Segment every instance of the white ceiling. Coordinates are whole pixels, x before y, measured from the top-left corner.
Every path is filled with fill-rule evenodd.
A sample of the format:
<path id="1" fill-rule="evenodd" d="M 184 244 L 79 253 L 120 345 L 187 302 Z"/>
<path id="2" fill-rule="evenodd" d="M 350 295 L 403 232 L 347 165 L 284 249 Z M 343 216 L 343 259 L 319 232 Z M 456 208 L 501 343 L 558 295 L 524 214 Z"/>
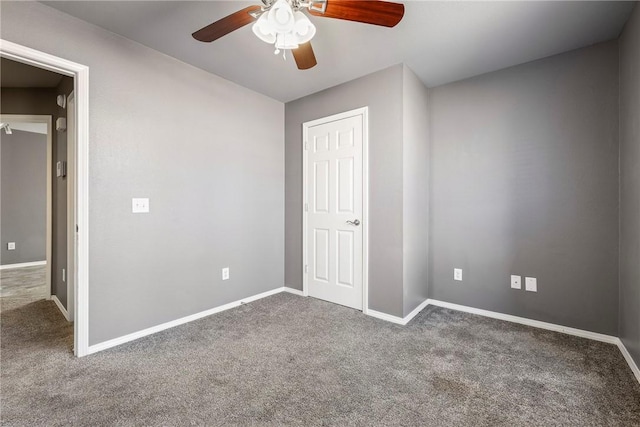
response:
<path id="1" fill-rule="evenodd" d="M 192 32 L 248 5 L 259 4 L 258 0 L 252 2 L 240 1 L 65 1 L 45 2 L 50 6 L 75 16 L 278 100 L 286 102 L 356 78 L 401 62 L 405 63 L 430 87 L 519 64 L 618 37 L 636 2 L 566 2 L 562 1 L 498 2 L 453 2 L 405 1 L 405 18 L 393 29 L 325 18 L 310 17 L 317 27 L 317 33 L 312 42 L 318 62 L 317 67 L 304 71 L 298 71 L 292 58 L 285 61 L 273 55 L 273 48 L 255 37 L 249 25 L 212 43 L 200 43 L 191 37 Z"/>

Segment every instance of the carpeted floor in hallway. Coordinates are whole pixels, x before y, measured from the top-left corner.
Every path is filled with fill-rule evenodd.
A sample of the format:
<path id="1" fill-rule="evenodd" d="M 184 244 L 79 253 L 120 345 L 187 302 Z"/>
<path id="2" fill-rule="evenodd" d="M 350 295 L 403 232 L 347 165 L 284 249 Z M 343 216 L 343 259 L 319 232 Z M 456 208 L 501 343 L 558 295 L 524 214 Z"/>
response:
<path id="1" fill-rule="evenodd" d="M 640 387 L 616 346 L 430 306 L 406 326 L 394 325 L 330 303 L 282 293 L 77 360 L 72 354 L 72 329 L 51 301 L 40 300 L 1 313 L 0 418 L 4 426 L 176 426 L 181 425 L 420 426 L 543 426 L 640 425 Z"/>

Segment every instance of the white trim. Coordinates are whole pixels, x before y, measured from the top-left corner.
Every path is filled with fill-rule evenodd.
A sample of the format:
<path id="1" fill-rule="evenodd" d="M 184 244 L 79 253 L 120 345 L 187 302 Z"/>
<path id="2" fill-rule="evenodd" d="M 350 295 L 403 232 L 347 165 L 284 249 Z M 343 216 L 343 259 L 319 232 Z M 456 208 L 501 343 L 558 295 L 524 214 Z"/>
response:
<path id="1" fill-rule="evenodd" d="M 56 295 L 52 295 L 51 298 L 51 299 L 56 305 L 63 315 L 67 321 L 70 321 L 69 314 L 68 312 L 57 297 Z"/>
<path id="2" fill-rule="evenodd" d="M 52 165 L 53 159 L 53 140 L 52 115 L 30 115 L 0 114 L 0 121 L 4 122 L 41 123 L 45 124 L 47 128 L 46 139 L 47 137 L 46 148 L 46 211 L 45 254 L 47 265 L 45 276 L 45 281 L 47 288 L 47 298 L 51 298 L 52 276 L 52 250 L 53 210 L 52 206 L 53 200 L 53 190 Z"/>
<path id="3" fill-rule="evenodd" d="M 100 343 L 92 345 L 88 347 L 88 354 L 92 354 L 101 351 L 144 337 L 164 330 L 190 322 L 224 311 L 282 292 L 289 288 L 281 287 L 272 290 L 229 303 L 207 310 L 187 316 L 152 327 L 117 338 Z"/>
<path id="4" fill-rule="evenodd" d="M 66 279 L 68 320 L 73 322 L 75 315 L 74 307 L 75 299 L 75 285 L 76 279 L 75 275 L 76 257 L 76 234 L 75 230 L 76 220 L 76 172 L 75 168 L 76 162 L 76 146 L 75 94 L 72 90 L 66 100 L 67 123 L 69 126 L 67 130 L 67 171 L 66 182 L 67 192 L 66 237 L 67 241 L 66 256 L 66 266 L 67 272 Z"/>
<path id="5" fill-rule="evenodd" d="M 623 356 L 634 374 L 640 384 L 640 370 L 628 351 L 621 339 L 618 338 L 616 343 Z"/>
<path id="6" fill-rule="evenodd" d="M 302 147 L 303 151 L 303 205 L 308 204 L 307 195 L 307 174 L 308 152 L 306 148 L 308 141 L 308 132 L 309 128 L 317 125 L 352 117 L 358 116 L 362 116 L 363 135 L 362 156 L 362 173 L 363 177 L 362 200 L 363 209 L 362 214 L 363 234 L 362 239 L 363 258 L 362 285 L 362 312 L 368 315 L 368 281 L 369 259 L 369 169 L 369 135 L 368 106 L 359 108 L 314 120 L 303 123 Z M 304 267 L 308 265 L 307 244 L 307 211 L 301 207 L 303 219 L 303 263 L 302 267 L 303 279 L 303 296 L 309 296 L 308 285 L 308 276 Z"/>
<path id="7" fill-rule="evenodd" d="M 367 315 L 383 320 L 402 325 L 406 325 L 419 313 L 425 308 L 429 305 L 430 300 L 426 299 L 420 304 L 411 312 L 406 316 L 402 318 L 377 311 L 370 309 L 368 310 Z"/>
<path id="8" fill-rule="evenodd" d="M 76 287 L 74 306 L 75 310 L 74 335 L 74 353 L 79 357 L 88 354 L 89 288 L 89 182 L 89 67 L 73 62 L 33 49 L 0 39 L 0 56 L 30 65 L 74 77 L 74 91 L 76 99 L 76 190 L 77 224 L 79 229 L 77 242 Z"/>
<path id="9" fill-rule="evenodd" d="M 411 312 L 406 316 L 405 316 L 403 320 L 404 320 L 405 324 L 409 323 L 413 318 L 429 305 L 429 299 L 428 299 L 426 300 L 425 300 L 420 304 Z"/>
<path id="10" fill-rule="evenodd" d="M 429 305 L 441 307 L 525 325 L 567 334 L 617 345 L 638 381 L 640 382 L 640 371 L 621 340 L 617 337 L 606 335 L 524 318 L 435 300 L 427 299 L 406 316 L 402 318 L 373 310 L 369 309 L 367 315 L 373 317 L 403 326 L 407 324 L 419 313 Z M 304 296 L 300 290 L 287 287 L 281 287 L 272 290 L 226 304 L 198 313 L 110 340 L 90 346 L 87 354 L 92 354 L 101 351 L 177 326 L 237 307 L 241 305 L 283 292 Z M 51 297 L 65 315 L 66 312 L 56 296 Z"/>
<path id="11" fill-rule="evenodd" d="M 367 312 L 367 315 L 373 317 L 393 323 L 401 325 L 406 325 L 403 318 L 391 315 L 381 312 L 373 310 L 369 308 Z"/>
<path id="12" fill-rule="evenodd" d="M 614 336 L 602 334 L 565 326 L 539 321 L 521 317 L 471 307 L 435 300 L 429 299 L 427 304 L 441 307 L 492 318 L 534 327 L 580 337 L 613 344 L 617 344 L 618 338 Z"/>
<path id="13" fill-rule="evenodd" d="M 42 260 L 44 261 L 27 262 L 23 263 L 10 264 L 2 265 L 0 266 L 0 270 L 13 269 L 23 268 L 30 267 L 38 266 L 47 265 L 47 260 Z"/>
<path id="14" fill-rule="evenodd" d="M 304 295 L 303 291 L 285 286 L 283 289 L 283 292 L 286 292 L 300 296 L 304 296 Z"/>
<path id="15" fill-rule="evenodd" d="M 460 305 L 436 300 L 428 299 L 428 305 L 432 305 L 482 316 L 515 323 L 566 334 L 602 342 L 613 344 L 618 347 L 639 383 L 640 383 L 640 370 L 621 340 L 620 338 L 613 336 L 550 323 L 530 319 L 486 310 Z"/>

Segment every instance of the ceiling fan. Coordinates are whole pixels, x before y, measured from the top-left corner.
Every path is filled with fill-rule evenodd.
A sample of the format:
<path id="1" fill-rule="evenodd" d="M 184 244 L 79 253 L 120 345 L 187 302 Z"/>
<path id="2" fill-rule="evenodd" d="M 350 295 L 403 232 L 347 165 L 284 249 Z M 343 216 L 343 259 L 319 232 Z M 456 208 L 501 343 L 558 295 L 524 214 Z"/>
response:
<path id="1" fill-rule="evenodd" d="M 303 12 L 304 8 L 313 16 L 346 20 L 388 27 L 393 27 L 400 22 L 404 14 L 404 4 L 374 0 L 262 0 L 263 5 L 249 6 L 223 18 L 191 34 L 197 41 L 212 42 L 252 22 L 254 34 L 263 41 L 275 46 L 275 55 L 282 51 L 291 50 L 298 68 L 302 70 L 314 67 L 317 63 L 310 41 L 316 33 L 315 27 Z"/>

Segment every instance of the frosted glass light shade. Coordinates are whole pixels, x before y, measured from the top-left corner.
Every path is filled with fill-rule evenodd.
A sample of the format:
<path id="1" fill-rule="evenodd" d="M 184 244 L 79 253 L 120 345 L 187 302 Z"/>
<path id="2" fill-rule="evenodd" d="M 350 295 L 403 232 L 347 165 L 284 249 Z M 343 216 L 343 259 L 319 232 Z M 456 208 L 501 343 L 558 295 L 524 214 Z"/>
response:
<path id="1" fill-rule="evenodd" d="M 295 14 L 295 22 L 294 31 L 298 39 L 298 43 L 301 44 L 308 42 L 313 38 L 316 32 L 316 28 L 307 17 L 303 12 L 297 11 Z"/>
<path id="2" fill-rule="evenodd" d="M 270 44 L 275 44 L 277 49 L 293 49 L 298 48 L 299 44 L 308 42 L 315 35 L 316 29 L 304 13 L 298 11 L 294 12 L 289 4 L 286 0 L 278 0 L 269 11 L 263 13 L 252 27 L 254 34 L 263 41 Z"/>
<path id="3" fill-rule="evenodd" d="M 268 13 L 263 13 L 259 18 L 256 23 L 253 24 L 252 29 L 254 33 L 258 38 L 267 43 L 272 44 L 276 41 L 276 34 L 269 22 L 267 17 Z"/>

